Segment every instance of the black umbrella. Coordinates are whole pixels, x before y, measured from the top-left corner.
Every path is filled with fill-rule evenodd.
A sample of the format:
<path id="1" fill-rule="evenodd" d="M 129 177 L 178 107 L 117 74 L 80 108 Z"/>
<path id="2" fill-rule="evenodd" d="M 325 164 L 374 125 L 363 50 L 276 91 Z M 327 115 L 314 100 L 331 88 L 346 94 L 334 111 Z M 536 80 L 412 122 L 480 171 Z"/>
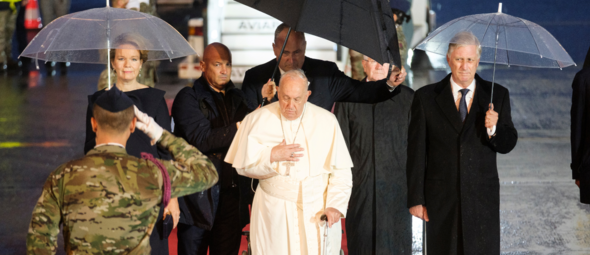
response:
<path id="1" fill-rule="evenodd" d="M 283 45 L 283 51 L 292 29 L 321 37 L 359 52 L 382 64 L 389 63 L 402 68 L 396 29 L 391 10 L 387 0 L 235 0 L 241 3 L 267 14 L 287 24 L 291 27 Z M 277 64 L 281 61 L 282 49 Z"/>

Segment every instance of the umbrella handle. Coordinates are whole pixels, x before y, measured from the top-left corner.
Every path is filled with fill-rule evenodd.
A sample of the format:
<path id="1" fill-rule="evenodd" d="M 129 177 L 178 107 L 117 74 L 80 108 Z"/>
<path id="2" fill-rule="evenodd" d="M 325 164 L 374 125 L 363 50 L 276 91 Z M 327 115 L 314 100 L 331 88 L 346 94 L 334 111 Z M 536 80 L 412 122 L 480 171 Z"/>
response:
<path id="1" fill-rule="evenodd" d="M 390 64 L 387 76 L 387 78 L 385 79 L 389 80 L 392 73 L 393 73 L 393 69 L 394 65 L 393 63 L 393 59 L 390 59 Z"/>

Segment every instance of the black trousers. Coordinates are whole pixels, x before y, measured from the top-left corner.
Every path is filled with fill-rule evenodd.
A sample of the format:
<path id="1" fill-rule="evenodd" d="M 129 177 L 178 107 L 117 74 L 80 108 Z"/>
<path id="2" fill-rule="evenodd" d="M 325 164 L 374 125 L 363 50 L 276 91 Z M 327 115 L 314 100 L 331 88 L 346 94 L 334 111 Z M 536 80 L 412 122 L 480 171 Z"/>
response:
<path id="1" fill-rule="evenodd" d="M 165 207 L 161 206 L 156 224 L 150 236 L 150 240 L 151 254 L 156 255 L 168 255 L 169 253 L 168 239 L 163 238 L 163 213 Z"/>
<path id="2" fill-rule="evenodd" d="M 240 226 L 239 217 L 239 189 L 235 187 L 220 190 L 219 204 L 215 216 L 213 227 L 210 231 L 192 225 L 178 224 L 178 255 L 206 255 L 209 248 L 209 255 L 234 255 L 238 254 L 241 240 L 241 234 L 242 230 Z"/>

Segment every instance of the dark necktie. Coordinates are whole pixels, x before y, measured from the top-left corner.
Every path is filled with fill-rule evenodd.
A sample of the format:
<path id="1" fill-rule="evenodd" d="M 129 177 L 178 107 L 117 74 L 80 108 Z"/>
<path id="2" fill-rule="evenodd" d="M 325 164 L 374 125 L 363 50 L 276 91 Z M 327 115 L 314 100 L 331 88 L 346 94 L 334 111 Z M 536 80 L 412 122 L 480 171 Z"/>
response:
<path id="1" fill-rule="evenodd" d="M 460 100 L 459 108 L 459 112 L 461 117 L 461 120 L 464 121 L 468 112 L 467 108 L 466 99 L 466 95 L 469 91 L 469 89 L 462 89 L 458 91 L 461 92 L 462 96 Z"/>

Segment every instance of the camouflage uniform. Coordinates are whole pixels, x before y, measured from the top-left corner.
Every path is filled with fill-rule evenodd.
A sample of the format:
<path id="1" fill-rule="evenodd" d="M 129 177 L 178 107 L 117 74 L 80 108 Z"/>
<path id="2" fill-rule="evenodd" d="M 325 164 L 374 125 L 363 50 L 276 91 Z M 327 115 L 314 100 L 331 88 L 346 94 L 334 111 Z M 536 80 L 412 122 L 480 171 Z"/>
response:
<path id="1" fill-rule="evenodd" d="M 408 53 L 407 44 L 404 32 L 403 33 L 403 29 L 401 25 L 396 24 L 396 29 L 398 38 L 400 55 L 402 63 L 405 66 L 407 62 L 407 57 Z"/>
<path id="2" fill-rule="evenodd" d="M 46 26 L 54 20 L 60 17 L 68 14 L 70 9 L 71 4 L 71 0 L 39 0 L 38 2 L 42 18 L 42 22 L 44 27 Z"/>
<path id="3" fill-rule="evenodd" d="M 156 70 L 159 64 L 159 61 L 147 61 L 143 64 L 136 82 L 153 88 L 158 80 Z M 158 17 L 156 10 L 156 0 L 150 0 L 150 4 L 140 3 L 140 9 L 138 10 L 134 8 L 132 10 L 138 11 L 149 14 L 153 16 Z M 107 80 L 108 76 L 107 70 L 103 70 L 100 75 L 97 87 L 97 91 L 100 91 L 108 86 Z M 111 75 L 111 84 L 115 84 L 117 78 L 116 73 L 112 72 Z"/>
<path id="4" fill-rule="evenodd" d="M 0 61 L 5 65 L 7 65 L 9 61 L 12 62 L 12 37 L 16 26 L 17 10 L 17 5 L 19 5 L 20 0 L 0 0 Z"/>
<path id="5" fill-rule="evenodd" d="M 66 254 L 150 254 L 149 236 L 153 230 L 161 205 L 163 180 L 159 169 L 150 161 L 128 155 L 125 149 L 117 146 L 105 145 L 92 150 L 84 157 L 64 164 L 51 173 L 44 186 L 42 195 L 33 211 L 32 218 L 27 238 L 27 254 L 55 254 L 57 247 L 57 236 L 63 221 Z M 184 140 L 164 131 L 158 143 L 170 151 L 176 161 L 161 161 L 168 170 L 171 182 L 171 197 L 183 196 L 208 189 L 217 182 L 218 176 L 214 166 L 209 159 Z"/>
<path id="6" fill-rule="evenodd" d="M 363 80 L 366 76 L 364 69 L 362 65 L 363 58 L 363 54 L 354 50 L 350 49 L 349 50 L 350 59 L 351 65 L 351 78 L 355 79 L 356 80 Z"/>

